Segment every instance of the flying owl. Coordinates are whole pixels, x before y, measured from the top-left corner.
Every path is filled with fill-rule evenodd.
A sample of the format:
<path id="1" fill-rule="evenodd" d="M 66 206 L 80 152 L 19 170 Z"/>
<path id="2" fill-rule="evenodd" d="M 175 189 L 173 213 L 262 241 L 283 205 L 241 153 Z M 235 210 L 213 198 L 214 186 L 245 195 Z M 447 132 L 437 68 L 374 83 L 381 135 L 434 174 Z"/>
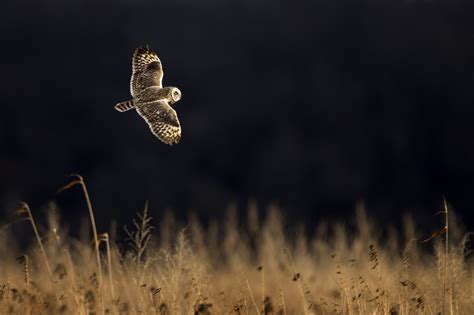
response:
<path id="1" fill-rule="evenodd" d="M 181 127 L 176 112 L 171 106 L 181 99 L 181 91 L 176 87 L 162 87 L 163 70 L 161 62 L 156 53 L 147 47 L 140 47 L 135 50 L 132 60 L 132 75 L 130 85 L 130 89 L 133 99 L 119 103 L 115 107 L 116 111 L 123 112 L 135 108 L 137 112 L 147 123 L 152 133 L 163 142 L 171 145 L 180 141 L 181 135 Z"/>

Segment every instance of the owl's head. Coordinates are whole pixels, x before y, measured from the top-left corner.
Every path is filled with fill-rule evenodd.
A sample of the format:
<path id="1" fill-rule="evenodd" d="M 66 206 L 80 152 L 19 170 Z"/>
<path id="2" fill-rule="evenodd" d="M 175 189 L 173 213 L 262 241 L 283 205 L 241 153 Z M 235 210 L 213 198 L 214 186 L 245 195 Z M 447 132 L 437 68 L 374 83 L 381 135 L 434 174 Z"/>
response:
<path id="1" fill-rule="evenodd" d="M 170 89 L 169 96 L 170 97 L 168 97 L 171 103 L 172 104 L 177 102 L 181 99 L 181 95 L 182 95 L 180 90 L 176 87 L 171 87 Z"/>

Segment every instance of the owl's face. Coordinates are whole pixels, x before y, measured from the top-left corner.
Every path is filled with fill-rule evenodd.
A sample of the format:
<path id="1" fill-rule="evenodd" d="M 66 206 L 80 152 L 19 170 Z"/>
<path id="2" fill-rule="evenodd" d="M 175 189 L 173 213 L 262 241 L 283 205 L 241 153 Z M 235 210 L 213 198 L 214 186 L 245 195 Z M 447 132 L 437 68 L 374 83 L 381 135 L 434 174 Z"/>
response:
<path id="1" fill-rule="evenodd" d="M 181 99 L 181 92 L 178 88 L 174 87 L 172 88 L 171 89 L 170 94 L 172 102 L 175 103 Z"/>

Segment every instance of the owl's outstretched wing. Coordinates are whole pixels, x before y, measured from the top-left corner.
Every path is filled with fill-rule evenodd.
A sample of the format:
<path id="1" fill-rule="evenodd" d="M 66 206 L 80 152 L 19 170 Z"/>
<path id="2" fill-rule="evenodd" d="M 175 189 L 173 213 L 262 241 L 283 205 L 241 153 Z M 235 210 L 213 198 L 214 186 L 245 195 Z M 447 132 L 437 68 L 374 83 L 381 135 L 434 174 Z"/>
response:
<path id="1" fill-rule="evenodd" d="M 155 86 L 162 87 L 163 70 L 161 62 L 156 53 L 147 47 L 140 47 L 135 50 L 133 55 L 132 62 L 132 74 L 130 86 L 131 94 L 134 98 L 144 89 L 151 86 Z"/>
<path id="2" fill-rule="evenodd" d="M 144 118 L 153 134 L 163 142 L 171 145 L 180 141 L 181 135 L 181 127 L 175 110 L 169 106 L 167 100 L 158 100 L 156 101 L 137 105 L 136 108 L 137 112 Z"/>

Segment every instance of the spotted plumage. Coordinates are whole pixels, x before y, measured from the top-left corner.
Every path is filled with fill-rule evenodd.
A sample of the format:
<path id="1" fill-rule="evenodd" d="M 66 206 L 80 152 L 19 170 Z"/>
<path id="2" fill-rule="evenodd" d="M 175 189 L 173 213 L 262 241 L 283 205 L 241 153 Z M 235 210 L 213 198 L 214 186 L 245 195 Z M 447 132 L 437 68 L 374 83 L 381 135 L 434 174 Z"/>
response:
<path id="1" fill-rule="evenodd" d="M 135 50 L 132 60 L 132 75 L 130 83 L 130 91 L 133 98 L 134 99 L 119 103 L 115 107 L 116 111 L 123 112 L 135 108 L 137 112 L 147 123 L 152 133 L 163 142 L 171 145 L 180 141 L 181 135 L 181 127 L 176 112 L 171 106 L 181 99 L 181 91 L 175 87 L 162 87 L 163 70 L 161 62 L 156 53 L 147 47 L 140 47 Z"/>

